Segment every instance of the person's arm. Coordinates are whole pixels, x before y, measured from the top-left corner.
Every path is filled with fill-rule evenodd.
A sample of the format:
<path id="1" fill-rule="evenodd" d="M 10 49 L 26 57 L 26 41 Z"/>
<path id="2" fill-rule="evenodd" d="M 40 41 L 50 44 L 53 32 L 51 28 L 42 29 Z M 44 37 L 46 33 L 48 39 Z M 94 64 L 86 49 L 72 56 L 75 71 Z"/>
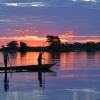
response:
<path id="1" fill-rule="evenodd" d="M 45 52 L 42 52 L 42 57 L 44 53 Z M 42 59 L 44 59 L 43 57 Z"/>
<path id="2" fill-rule="evenodd" d="M 44 54 L 44 52 L 41 53 Z"/>

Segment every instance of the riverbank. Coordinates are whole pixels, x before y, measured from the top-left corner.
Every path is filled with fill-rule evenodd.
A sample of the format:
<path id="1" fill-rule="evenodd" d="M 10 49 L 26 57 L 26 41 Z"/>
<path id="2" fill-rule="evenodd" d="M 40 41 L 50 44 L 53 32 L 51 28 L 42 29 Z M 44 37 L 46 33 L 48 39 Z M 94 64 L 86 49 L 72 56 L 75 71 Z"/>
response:
<path id="1" fill-rule="evenodd" d="M 20 47 L 22 46 L 18 47 L 14 46 L 16 47 L 13 46 L 7 47 L 8 51 L 13 51 L 13 52 L 17 51 L 22 52 L 29 52 L 27 51 L 32 52 L 41 52 L 39 51 L 48 52 L 77 52 L 81 51 L 84 52 L 82 51 L 93 52 L 100 51 L 100 43 L 89 42 L 85 43 L 76 43 L 78 42 L 71 44 L 65 43 L 67 44 L 57 44 L 48 46 L 44 46 L 43 48 L 43 46 L 37 47 L 24 46 Z M 4 50 L 2 48 L 1 47 L 0 51 Z"/>

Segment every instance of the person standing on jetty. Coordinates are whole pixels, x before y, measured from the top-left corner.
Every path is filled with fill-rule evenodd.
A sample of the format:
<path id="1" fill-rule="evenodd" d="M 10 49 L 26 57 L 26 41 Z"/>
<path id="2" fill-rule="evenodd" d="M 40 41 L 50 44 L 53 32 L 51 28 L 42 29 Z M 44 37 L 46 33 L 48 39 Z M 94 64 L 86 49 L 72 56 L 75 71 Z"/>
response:
<path id="1" fill-rule="evenodd" d="M 4 46 L 2 46 L 3 50 L 3 54 L 5 67 L 5 73 L 7 68 L 7 63 L 9 59 L 8 52 L 7 48 Z"/>
<path id="2" fill-rule="evenodd" d="M 44 53 L 45 52 L 40 52 L 38 58 L 38 65 L 42 65 L 42 58 L 43 60 L 42 56 Z"/>

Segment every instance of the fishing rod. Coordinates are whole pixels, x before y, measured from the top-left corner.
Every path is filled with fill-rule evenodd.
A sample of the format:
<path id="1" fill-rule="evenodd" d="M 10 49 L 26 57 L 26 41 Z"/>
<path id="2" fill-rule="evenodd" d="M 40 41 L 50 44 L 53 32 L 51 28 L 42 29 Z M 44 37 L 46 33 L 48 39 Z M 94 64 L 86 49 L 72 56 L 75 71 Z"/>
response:
<path id="1" fill-rule="evenodd" d="M 13 68 L 11 63 L 10 62 L 8 58 L 9 65 L 11 66 L 11 74 L 13 72 Z"/>
<path id="2" fill-rule="evenodd" d="M 45 63 L 47 62 L 45 61 L 49 59 L 45 59 L 45 53 L 44 56 L 42 59 L 44 60 L 44 65 Z M 43 41 L 43 47 L 45 47 L 45 43 Z M 43 53 L 44 53 L 44 52 L 43 51 Z"/>

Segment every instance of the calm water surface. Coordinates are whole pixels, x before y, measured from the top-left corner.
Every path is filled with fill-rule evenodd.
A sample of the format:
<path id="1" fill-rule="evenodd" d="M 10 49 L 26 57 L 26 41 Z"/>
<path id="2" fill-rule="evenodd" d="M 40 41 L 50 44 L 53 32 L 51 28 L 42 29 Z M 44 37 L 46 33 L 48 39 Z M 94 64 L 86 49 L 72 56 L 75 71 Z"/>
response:
<path id="1" fill-rule="evenodd" d="M 4 79 L 4 73 L 0 73 L 0 100 L 100 100 L 100 52 L 90 53 L 84 52 L 80 52 L 60 53 L 49 53 L 45 52 L 44 57 L 46 59 L 41 62 L 46 63 L 52 63 L 57 62 L 55 63 L 57 64 L 50 69 L 54 72 L 43 72 L 39 74 L 39 72 L 32 72 L 14 73 L 8 73 L 8 80 L 5 84 Z M 10 60 L 10 62 L 12 66 L 19 65 L 38 64 L 37 63 L 38 52 L 29 52 L 25 53 L 21 53 L 23 54 L 17 53 L 9 54 Z M 4 68 L 2 53 L 0 53 L 0 66 Z M 40 78 L 37 76 L 41 75 L 41 77 Z"/>

